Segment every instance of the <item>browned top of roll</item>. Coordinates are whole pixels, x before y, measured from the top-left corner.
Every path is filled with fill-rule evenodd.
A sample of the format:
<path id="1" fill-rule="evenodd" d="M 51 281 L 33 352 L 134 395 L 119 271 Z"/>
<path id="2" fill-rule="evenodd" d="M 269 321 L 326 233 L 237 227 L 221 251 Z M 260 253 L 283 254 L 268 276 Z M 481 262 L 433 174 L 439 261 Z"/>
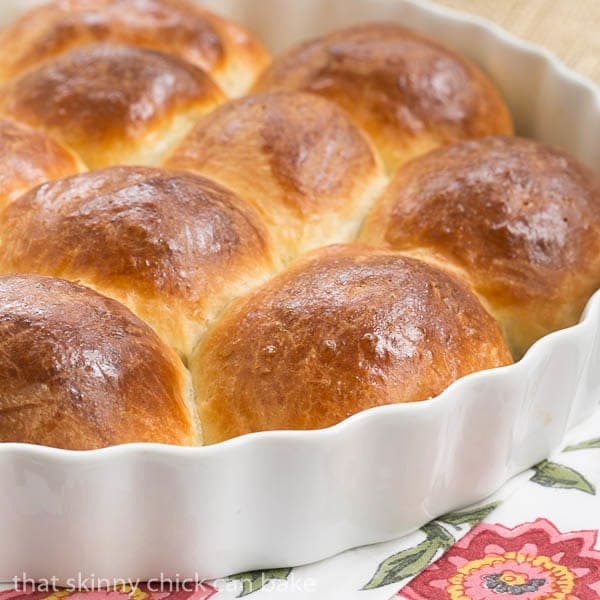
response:
<path id="1" fill-rule="evenodd" d="M 437 395 L 454 380 L 473 371 L 510 363 L 510 356 L 497 325 L 466 286 L 457 279 L 422 262 L 391 252 L 358 245 L 332 246 L 315 251 L 241 301 L 219 321 L 194 353 L 191 366 L 205 443 L 212 443 L 248 432 L 273 429 L 310 429 L 328 426 L 366 408 L 389 403 L 418 401 Z"/>
<path id="2" fill-rule="evenodd" d="M 24 192 L 38 184 L 48 180 L 77 173 L 82 167 L 78 158 L 69 150 L 43 133 L 11 120 L 0 118 L 0 209 Z"/>
<path id="3" fill-rule="evenodd" d="M 256 94 L 225 103 L 202 119 L 192 130 L 166 163 L 170 167 L 194 170 L 224 184 L 258 208 L 284 246 L 284 254 L 293 254 L 295 246 L 322 244 L 352 226 L 354 236 L 374 195 L 373 187 L 383 181 L 383 174 L 370 143 L 341 110 L 333 104 L 313 95 L 293 92 Z"/>
<path id="4" fill-rule="evenodd" d="M 354 177 L 368 176 L 376 170 L 376 158 L 365 137 L 335 105 L 310 94 L 280 92 L 255 94 L 223 104 L 198 123 L 167 162 L 168 166 L 201 171 L 207 170 L 239 186 L 248 168 L 259 161 L 257 153 L 265 154 L 269 169 L 267 177 L 280 191 L 280 201 L 297 214 L 310 216 L 322 204 L 333 203 L 340 208 L 355 185 Z M 256 167 L 244 185 L 261 184 Z M 262 195 L 256 194 L 255 202 L 260 202 Z"/>
<path id="5" fill-rule="evenodd" d="M 268 234 L 255 212 L 231 192 L 199 175 L 142 167 L 111 167 L 44 184 L 12 203 L 0 217 L 0 272 L 33 272 L 82 281 L 105 294 L 120 300 L 149 322 L 182 352 L 187 352 L 195 334 L 194 324 L 202 323 L 241 287 L 263 277 L 272 265 Z"/>
<path id="6" fill-rule="evenodd" d="M 437 150 L 404 166 L 399 170 L 368 219 L 361 237 L 364 241 L 431 256 L 456 267 L 468 277 L 477 292 L 497 311 L 508 309 L 525 311 L 519 329 L 541 327 L 537 335 L 572 323 L 577 319 L 587 298 L 600 284 L 600 179 L 562 151 L 531 140 L 509 137 L 492 137 L 463 143 Z"/>
<path id="7" fill-rule="evenodd" d="M 411 157 L 438 145 L 461 139 L 512 131 L 511 119 L 502 99 L 490 81 L 475 65 L 429 39 L 395 24 L 376 23 L 361 25 L 339 31 L 299 44 L 275 60 L 257 82 L 257 89 L 299 89 L 322 95 L 342 106 L 373 137 L 390 170 Z"/>
<path id="8" fill-rule="evenodd" d="M 128 442 L 160 442 L 176 444 L 193 444 L 195 440 L 191 418 L 186 407 L 186 383 L 185 370 L 176 355 L 147 326 L 121 305 L 82 286 L 61 280 L 31 275 L 0 276 L 0 442 L 25 442 L 70 449 L 90 449 Z"/>
<path id="9" fill-rule="evenodd" d="M 231 94 L 240 94 L 269 60 L 268 54 L 259 41 L 243 28 L 210 12 L 196 3 L 185 0 L 57 0 L 30 10 L 0 35 L 0 80 L 7 80 L 47 59 L 77 47 L 95 42 L 112 42 L 148 48 L 175 55 L 208 71 Z M 239 75 L 244 81 L 234 81 L 234 75 Z"/>
<path id="10" fill-rule="evenodd" d="M 138 153 L 151 155 L 158 151 L 148 146 L 159 146 L 167 141 L 160 138 L 171 134 L 163 129 L 177 116 L 191 115 L 196 118 L 223 100 L 223 95 L 207 74 L 200 69 L 171 56 L 150 50 L 106 44 L 93 44 L 70 52 L 29 71 L 6 85 L 0 98 L 0 112 L 44 130 L 78 152 L 88 166 L 95 167 L 122 162 L 132 162 L 127 152 Z M 148 139 L 151 133 L 158 139 Z"/>

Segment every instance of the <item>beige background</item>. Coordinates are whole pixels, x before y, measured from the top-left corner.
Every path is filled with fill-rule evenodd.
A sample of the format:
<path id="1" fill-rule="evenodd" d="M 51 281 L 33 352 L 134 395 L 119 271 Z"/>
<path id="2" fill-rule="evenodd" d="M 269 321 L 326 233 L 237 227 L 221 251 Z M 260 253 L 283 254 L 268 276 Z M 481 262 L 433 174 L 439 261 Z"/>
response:
<path id="1" fill-rule="evenodd" d="M 563 61 L 583 75 L 600 83 L 600 0 L 435 0 L 440 4 L 474 13 L 494 21 L 507 30 L 520 37 L 545 46 L 559 56 Z"/>

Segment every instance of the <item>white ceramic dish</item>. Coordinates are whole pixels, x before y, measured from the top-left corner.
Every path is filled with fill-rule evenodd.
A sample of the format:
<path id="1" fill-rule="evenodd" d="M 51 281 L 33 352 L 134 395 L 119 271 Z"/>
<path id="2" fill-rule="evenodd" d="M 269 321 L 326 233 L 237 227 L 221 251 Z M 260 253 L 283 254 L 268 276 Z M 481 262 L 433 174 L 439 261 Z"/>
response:
<path id="1" fill-rule="evenodd" d="M 541 339 L 517 365 L 474 374 L 456 382 L 437 398 L 421 403 L 373 408 L 329 429 L 309 432 L 271 432 L 248 435 L 211 447 L 193 449 L 151 445 L 131 445 L 78 453 L 10 443 L 0 447 L 0 581 L 24 572 L 35 578 L 55 576 L 65 580 L 80 573 L 110 578 L 149 578 L 159 576 L 222 576 L 235 572 L 311 562 L 358 545 L 389 539 L 416 528 L 441 513 L 483 499 L 513 475 L 542 459 L 560 444 L 566 431 L 597 407 L 600 394 L 600 292 L 593 297 L 580 324 Z M 479 62 L 502 89 L 512 109 L 520 133 L 563 146 L 591 166 L 600 169 L 600 94 L 592 85 L 572 73 L 546 51 L 521 42 L 487 22 L 421 2 L 397 0 L 211 0 L 211 7 L 250 26 L 276 51 L 299 39 L 354 22 L 369 20 L 394 20 L 423 31 Z M 6 0 L 0 4 L 0 25 L 6 24 L 35 1 Z"/>

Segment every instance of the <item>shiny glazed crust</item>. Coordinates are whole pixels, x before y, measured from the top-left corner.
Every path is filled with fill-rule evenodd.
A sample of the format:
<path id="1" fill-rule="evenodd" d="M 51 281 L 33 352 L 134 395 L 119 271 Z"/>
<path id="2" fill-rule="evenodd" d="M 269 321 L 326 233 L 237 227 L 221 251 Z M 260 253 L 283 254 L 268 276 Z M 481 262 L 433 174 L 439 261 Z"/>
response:
<path id="1" fill-rule="evenodd" d="M 487 76 L 475 65 L 431 40 L 395 24 L 374 23 L 356 26 L 301 43 L 276 59 L 257 81 L 256 89 L 301 90 L 321 95 L 347 110 L 353 120 L 369 134 L 382 155 L 389 172 L 409 159 L 444 144 L 463 139 L 488 135 L 512 133 L 511 117 L 501 97 Z"/>
<path id="2" fill-rule="evenodd" d="M 230 191 L 199 175 L 142 167 L 111 167 L 44 184 L 13 202 L 0 217 L 0 273 L 30 272 L 80 281 L 102 293 L 119 300 L 154 327 L 164 339 L 183 355 L 189 354 L 201 332 L 229 301 L 268 277 L 274 268 L 269 236 L 257 213 Z"/>
<path id="3" fill-rule="evenodd" d="M 96 42 L 108 42 L 148 48 L 174 55 L 207 71 L 230 97 L 240 95 L 248 89 L 257 75 L 269 61 L 269 55 L 259 41 L 242 27 L 216 15 L 195 3 L 184 0 L 58 0 L 32 9 L 0 35 L 0 81 L 10 79 L 48 59 L 80 46 Z"/>
<path id="4" fill-rule="evenodd" d="M 457 272 L 466 278 L 490 311 L 500 321 L 515 356 L 519 358 L 535 340 L 549 332 L 576 324 L 587 299 L 600 285 L 600 178 L 562 151 L 527 139 L 500 136 L 466 142 L 437 150 L 408 164 L 399 170 L 369 216 L 361 235 L 363 241 L 396 249 Z"/>
<path id="5" fill-rule="evenodd" d="M 188 391 L 187 374 L 177 355 L 157 337 L 150 328 L 121 305 L 82 286 L 60 280 L 32 275 L 0 276 L 0 442 L 18 441 L 70 449 L 92 449 L 121 443 L 150 441 L 184 445 L 196 442 L 195 426 L 186 405 Z"/>
<path id="6" fill-rule="evenodd" d="M 206 336 L 195 351 L 190 364 L 205 443 L 214 443 L 248 432 L 278 429 L 313 429 L 332 425 L 359 411 L 379 405 L 422 400 L 437 395 L 453 381 L 468 373 L 512 362 L 497 324 L 463 282 L 422 262 L 392 252 L 353 244 L 317 249 L 232 307 Z"/>
<path id="7" fill-rule="evenodd" d="M 99 43 L 73 50 L 28 71 L 7 84 L 0 95 L 0 113 L 45 131 L 77 152 L 90 169 L 115 164 L 156 164 L 169 149 L 183 137 L 198 118 L 224 100 L 224 95 L 205 72 L 175 57 L 150 50 Z"/>
<path id="8" fill-rule="evenodd" d="M 236 73 L 227 66 L 227 34 L 243 45 L 244 32 L 180 0 L 65 0 L 54 3 L 54 12 L 33 11 L 21 32 L 29 52 L 0 93 L 0 113 L 39 129 L 39 135 L 74 158 L 77 151 L 91 168 L 116 164 L 166 165 L 164 169 L 116 166 L 45 184 L 10 202 L 0 214 L 0 273 L 30 272 L 78 281 L 124 304 L 146 322 L 190 364 L 196 386 L 197 409 L 209 444 L 255 430 L 324 428 L 372 406 L 432 398 L 461 376 L 512 361 L 492 314 L 498 318 L 517 358 L 541 334 L 576 321 L 586 299 L 599 284 L 598 181 L 586 170 L 558 152 L 523 141 L 485 135 L 513 131 L 509 112 L 492 84 L 477 67 L 424 37 L 392 24 L 361 25 L 304 43 L 280 58 L 255 86 L 256 93 L 230 102 L 208 73 Z M 317 245 L 353 240 L 384 182 L 383 162 L 390 173 L 402 165 L 363 228 L 362 239 L 386 249 L 355 245 L 325 248 L 299 260 L 269 282 L 275 270 Z M 190 438 L 175 443 L 198 443 L 195 409 L 189 407 Z M 0 37 L 0 43 L 16 43 L 19 25 Z M 441 145 L 446 146 L 420 159 L 415 157 Z M 168 22 L 182 37 L 168 35 Z"/>
<path id="9" fill-rule="evenodd" d="M 165 164 L 170 167 L 193 170 L 217 181 L 233 190 L 258 209 L 278 242 L 279 255 L 286 259 L 312 248 L 332 242 L 353 240 L 356 236 L 360 225 L 376 194 L 384 186 L 384 175 L 375 152 L 362 132 L 354 126 L 345 114 L 333 104 L 313 95 L 293 92 L 257 93 L 226 103 L 203 118 L 192 130 Z"/>
<path id="10" fill-rule="evenodd" d="M 11 201 L 29 189 L 45 181 L 74 174 L 83 169 L 81 161 L 68 149 L 43 133 L 8 119 L 0 118 L 0 210 Z"/>

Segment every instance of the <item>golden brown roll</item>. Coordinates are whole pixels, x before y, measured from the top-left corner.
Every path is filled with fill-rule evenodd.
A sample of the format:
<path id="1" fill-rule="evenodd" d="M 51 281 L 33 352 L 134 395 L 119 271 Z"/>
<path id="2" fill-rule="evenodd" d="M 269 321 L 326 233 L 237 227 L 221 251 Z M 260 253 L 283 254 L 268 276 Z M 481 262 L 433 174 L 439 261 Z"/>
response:
<path id="1" fill-rule="evenodd" d="M 30 10 L 0 35 L 0 81 L 6 81 L 50 58 L 75 48 L 95 42 L 110 42 L 152 49 L 171 54 L 206 70 L 230 96 L 241 95 L 249 88 L 257 75 L 269 61 L 269 55 L 258 40 L 242 27 L 212 13 L 196 3 L 185 0 L 57 0 Z"/>
<path id="2" fill-rule="evenodd" d="M 512 133 L 511 118 L 502 98 L 486 75 L 472 63 L 431 40 L 395 24 L 376 23 L 356 26 L 301 43 L 277 58 L 258 80 L 256 89 L 302 90 L 321 95 L 346 109 L 355 122 L 371 136 L 382 155 L 389 172 L 409 159 L 444 144 L 467 138 Z"/>
<path id="3" fill-rule="evenodd" d="M 71 51 L 26 72 L 6 85 L 0 95 L 0 113 L 43 130 L 77 152 L 91 169 L 114 164 L 157 164 L 168 150 L 181 140 L 198 118 L 224 100 L 223 94 L 204 71 L 175 57 L 150 50 L 107 44 L 94 44 Z"/>
<path id="4" fill-rule="evenodd" d="M 77 173 L 84 168 L 82 163 L 74 153 L 45 134 L 11 120 L 0 118 L 0 211 L 11 201 L 29 189 L 45 181 Z"/>
<path id="5" fill-rule="evenodd" d="M 534 341 L 548 332 L 574 324 L 579 318 L 585 302 L 600 285 L 600 179 L 564 152 L 534 141 L 508 137 L 489 137 L 439 149 L 404 166 L 398 172 L 368 218 L 361 236 L 362 241 L 388 246 L 457 272 L 467 279 L 489 310 L 501 323 L 515 357 L 520 357 Z"/>
<path id="6" fill-rule="evenodd" d="M 79 281 L 108 296 L 117 299 L 154 327 L 162 337 L 184 355 L 190 353 L 198 336 L 225 304 L 268 276 L 272 268 L 270 239 L 260 219 L 252 209 L 228 190 L 198 175 L 141 167 L 111 167 L 44 184 L 11 203 L 0 217 L 0 273 L 30 272 Z"/>
<path id="7" fill-rule="evenodd" d="M 359 411 L 379 405 L 422 400 L 437 395 L 456 379 L 471 372 L 512 362 L 498 326 L 463 282 L 442 271 L 394 252 L 358 245 L 330 246 L 313 252 L 236 304 L 214 326 L 196 349 L 190 363 L 205 443 L 213 443 L 253 431 L 281 429 L 311 429 L 330 426 Z"/>
<path id="8" fill-rule="evenodd" d="M 303 251 L 329 243 L 354 239 L 365 215 L 385 181 L 378 159 L 368 140 L 336 106 L 316 96 L 292 92 L 258 94 L 228 102 L 203 118 L 192 130 L 166 163 L 168 167 L 193 170 L 219 182 L 233 190 L 259 210 L 278 242 L 280 255 L 288 259 Z"/>
<path id="9" fill-rule="evenodd" d="M 197 439 L 188 374 L 176 354 L 158 338 L 152 330 L 123 306 L 83 286 L 58 279 L 28 275 L 0 276 L 0 442 L 24 442 L 69 449 L 91 449 L 128 442 L 159 442 L 182 445 L 194 444 Z"/>

